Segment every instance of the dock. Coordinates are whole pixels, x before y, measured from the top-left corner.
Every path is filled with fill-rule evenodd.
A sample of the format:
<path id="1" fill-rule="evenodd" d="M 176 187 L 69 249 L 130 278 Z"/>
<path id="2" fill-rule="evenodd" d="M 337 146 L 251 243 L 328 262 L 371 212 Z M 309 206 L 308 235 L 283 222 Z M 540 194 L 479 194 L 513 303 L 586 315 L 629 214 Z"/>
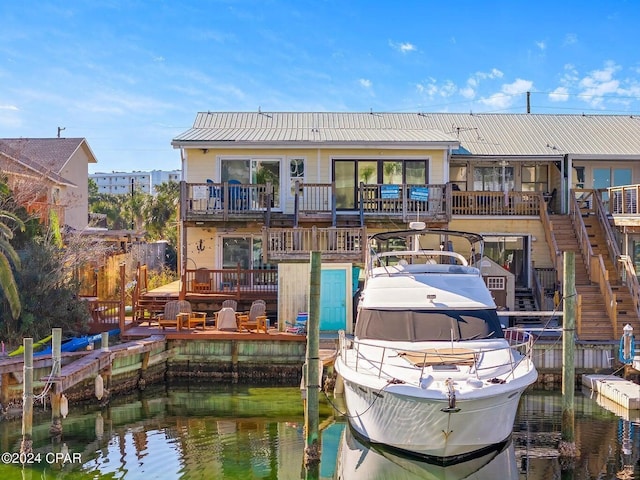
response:
<path id="1" fill-rule="evenodd" d="M 582 375 L 582 382 L 583 384 L 604 397 L 629 410 L 636 410 L 640 409 L 640 385 L 630 381 L 611 375 Z"/>

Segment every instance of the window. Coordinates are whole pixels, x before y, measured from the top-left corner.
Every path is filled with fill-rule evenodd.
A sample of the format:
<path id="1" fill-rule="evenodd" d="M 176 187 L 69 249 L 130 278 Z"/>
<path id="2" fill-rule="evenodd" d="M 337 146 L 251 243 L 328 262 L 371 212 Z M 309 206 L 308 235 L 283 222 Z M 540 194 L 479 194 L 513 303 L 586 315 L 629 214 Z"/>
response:
<path id="1" fill-rule="evenodd" d="M 451 165 L 449 171 L 449 179 L 452 184 L 458 186 L 459 191 L 466 191 L 467 187 L 467 172 L 468 170 L 466 165 Z"/>
<path id="2" fill-rule="evenodd" d="M 428 160 L 420 160 L 388 159 L 382 160 L 360 159 L 335 159 L 333 167 L 333 178 L 336 190 L 336 208 L 344 210 L 358 209 L 358 189 L 361 182 L 365 184 L 399 184 L 424 185 L 428 183 Z"/>
<path id="3" fill-rule="evenodd" d="M 290 185 L 290 189 L 292 196 L 295 195 L 295 185 L 298 181 L 301 185 L 304 181 L 304 158 L 292 158 L 289 162 L 289 171 Z"/>
<path id="4" fill-rule="evenodd" d="M 474 178 L 473 191 L 495 191 L 497 192 L 514 189 L 514 170 L 512 166 L 495 166 L 475 166 L 473 172 Z"/>
<path id="5" fill-rule="evenodd" d="M 548 177 L 548 165 L 526 165 L 522 167 L 522 191 L 529 192 L 546 192 L 549 190 Z"/>
<path id="6" fill-rule="evenodd" d="M 265 185 L 269 182 L 273 187 L 273 207 L 280 207 L 280 159 L 270 159 L 249 158 L 245 159 L 221 159 L 221 182 L 228 182 L 233 180 L 243 184 L 254 184 Z"/>

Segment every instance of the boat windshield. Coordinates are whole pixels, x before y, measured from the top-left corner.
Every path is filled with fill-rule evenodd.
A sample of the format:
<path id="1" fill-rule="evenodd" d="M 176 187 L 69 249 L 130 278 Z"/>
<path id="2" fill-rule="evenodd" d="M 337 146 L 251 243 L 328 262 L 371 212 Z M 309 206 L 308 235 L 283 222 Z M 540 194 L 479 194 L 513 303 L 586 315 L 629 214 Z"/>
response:
<path id="1" fill-rule="evenodd" d="M 489 338 L 503 338 L 503 333 L 496 311 L 491 309 L 477 310 L 401 310 L 367 309 L 363 308 L 359 312 L 356 328 L 356 336 L 360 339 L 366 339 L 415 342 L 424 341 L 459 341 Z"/>

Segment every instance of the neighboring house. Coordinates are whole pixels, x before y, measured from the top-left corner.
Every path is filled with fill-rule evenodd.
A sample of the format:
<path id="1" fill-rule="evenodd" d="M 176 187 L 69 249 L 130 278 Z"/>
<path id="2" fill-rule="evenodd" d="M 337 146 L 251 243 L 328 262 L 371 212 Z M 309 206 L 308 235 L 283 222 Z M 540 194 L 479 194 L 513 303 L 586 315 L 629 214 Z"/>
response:
<path id="1" fill-rule="evenodd" d="M 207 292 L 240 291 L 263 281 L 259 271 L 273 269 L 277 263 L 308 261 L 310 250 L 322 251 L 324 261 L 360 264 L 364 261 L 363 242 L 365 234 L 376 230 L 405 229 L 410 221 L 421 220 L 432 226 L 477 232 L 487 235 L 486 255 L 515 275 L 516 288 L 535 288 L 537 270 L 551 269 L 555 272 L 543 287 L 554 288 L 561 267 L 550 237 L 550 214 L 568 215 L 575 207 L 576 198 L 591 209 L 595 203 L 594 191 L 607 208 L 608 187 L 640 183 L 640 121 L 632 116 L 578 115 L 402 113 L 289 113 L 259 112 L 198 112 L 192 128 L 173 139 L 172 146 L 181 150 L 183 178 L 181 193 L 181 262 L 185 292 L 189 295 L 195 271 L 206 269 L 211 274 Z"/>
<path id="2" fill-rule="evenodd" d="M 55 211 L 59 218 L 60 225 L 70 227 L 76 230 L 84 230 L 88 225 L 88 163 L 96 163 L 96 159 L 85 138 L 27 138 L 7 139 L 0 139 L 0 171 L 6 176 L 17 200 L 29 210 L 37 214 L 47 223 L 51 211 Z"/>
<path id="3" fill-rule="evenodd" d="M 151 171 L 123 172 L 97 172 L 88 176 L 95 181 L 98 187 L 98 193 L 115 194 L 130 194 L 134 191 L 150 194 L 156 194 L 156 186 L 163 183 L 172 181 L 176 182 L 180 182 L 182 172 L 178 170 L 167 171 L 157 170 Z"/>

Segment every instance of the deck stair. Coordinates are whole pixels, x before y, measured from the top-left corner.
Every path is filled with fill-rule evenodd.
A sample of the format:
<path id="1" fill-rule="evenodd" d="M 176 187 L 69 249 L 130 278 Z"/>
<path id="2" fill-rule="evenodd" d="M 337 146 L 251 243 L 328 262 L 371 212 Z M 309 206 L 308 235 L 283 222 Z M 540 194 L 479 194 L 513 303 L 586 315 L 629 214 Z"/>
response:
<path id="1" fill-rule="evenodd" d="M 583 219 L 588 235 L 594 255 L 602 255 L 603 261 L 608 274 L 610 286 L 616 296 L 618 322 L 617 320 L 618 330 L 614 335 L 614 338 L 622 337 L 624 325 L 629 324 L 633 327 L 634 332 L 639 332 L 640 322 L 636 313 L 631 295 L 628 288 L 622 283 L 607 247 L 606 235 L 596 215 L 583 215 Z"/>
<path id="2" fill-rule="evenodd" d="M 580 339 L 589 340 L 606 340 L 613 339 L 613 329 L 608 319 L 604 301 L 597 285 L 591 283 L 587 269 L 582 256 L 576 234 L 570 216 L 566 215 L 551 215 L 550 219 L 558 249 L 562 252 L 570 251 L 575 252 L 575 285 L 577 294 L 582 297 L 582 325 Z"/>
<path id="3" fill-rule="evenodd" d="M 620 283 L 608 250 L 604 233 L 595 216 L 591 215 L 582 215 L 594 255 L 602 255 L 605 266 L 609 273 L 610 285 L 616 295 L 618 307 L 618 331 L 614 332 L 608 317 L 602 294 L 598 285 L 590 281 L 588 272 L 584 262 L 570 216 L 566 215 L 551 215 L 550 217 L 556 242 L 560 251 L 575 251 L 575 281 L 576 291 L 582 298 L 581 331 L 579 336 L 580 340 L 616 340 L 622 335 L 622 328 L 629 322 L 636 332 L 640 327 L 640 323 L 633 307 L 633 303 L 627 288 Z"/>

